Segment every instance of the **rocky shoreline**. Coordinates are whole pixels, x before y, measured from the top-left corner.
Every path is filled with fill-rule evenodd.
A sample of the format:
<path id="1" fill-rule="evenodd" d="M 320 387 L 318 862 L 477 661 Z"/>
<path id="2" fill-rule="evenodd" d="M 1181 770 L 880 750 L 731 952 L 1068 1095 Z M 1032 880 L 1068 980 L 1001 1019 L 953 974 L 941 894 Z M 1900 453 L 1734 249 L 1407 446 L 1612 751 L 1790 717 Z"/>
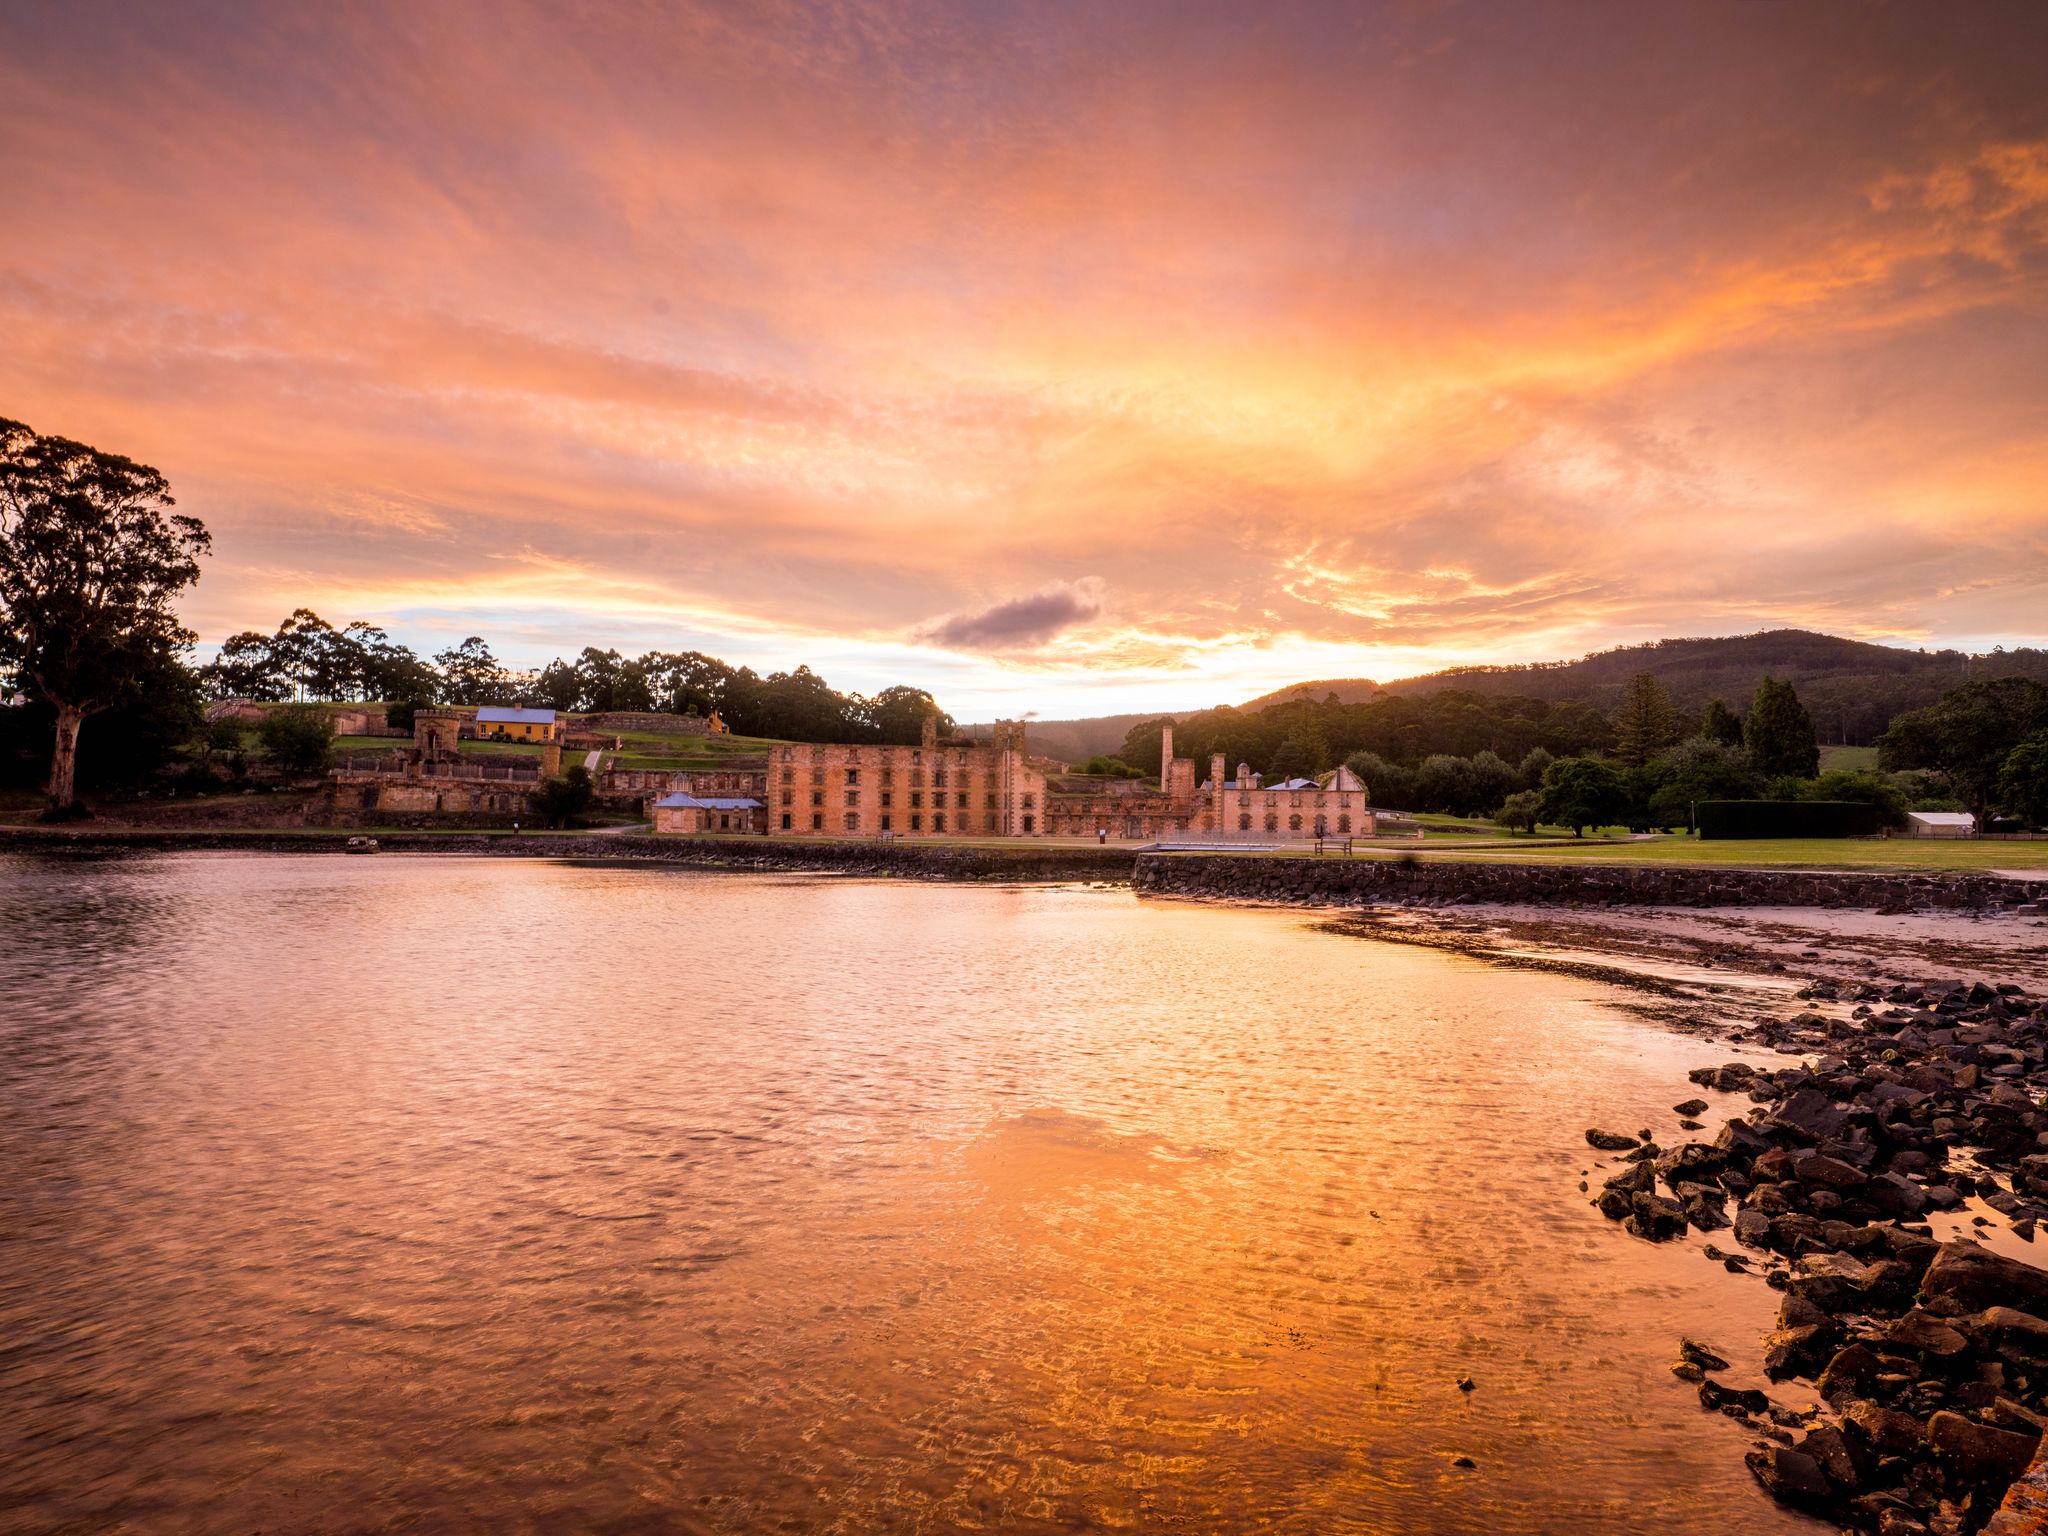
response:
<path id="1" fill-rule="evenodd" d="M 2032 1471 L 2048 1421 L 2048 1270 L 1997 1253 L 1966 1237 L 1937 1238 L 1932 1220 L 1984 1229 L 2001 1220 L 2026 1243 L 2048 1211 L 2048 1005 L 2009 985 L 1933 982 L 1895 985 L 1819 983 L 1802 991 L 1803 1012 L 1738 1030 L 1735 1038 L 1801 1059 L 1777 1070 L 1736 1062 L 1693 1070 L 1695 1085 L 1751 1102 L 1713 1137 L 1661 1148 L 1644 1134 L 1589 1129 L 1587 1144 L 1620 1157 L 1594 1199 L 1601 1212 L 1649 1242 L 1727 1231 L 1730 1247 L 1705 1246 L 1709 1259 L 1762 1278 L 1785 1295 L 1762 1357 L 1768 1379 L 1810 1388 L 1819 1401 L 1792 1405 L 1717 1380 L 1728 1363 L 1707 1346 L 1684 1340 L 1674 1371 L 1698 1384 L 1702 1406 L 1741 1421 L 1755 1436 L 1747 1464 L 1774 1498 L 1847 1528 L 1893 1536 L 2040 1531 L 2048 1467 Z M 1700 1129 L 1710 1101 L 1696 1097 L 1674 1106 L 1685 1129 Z"/>

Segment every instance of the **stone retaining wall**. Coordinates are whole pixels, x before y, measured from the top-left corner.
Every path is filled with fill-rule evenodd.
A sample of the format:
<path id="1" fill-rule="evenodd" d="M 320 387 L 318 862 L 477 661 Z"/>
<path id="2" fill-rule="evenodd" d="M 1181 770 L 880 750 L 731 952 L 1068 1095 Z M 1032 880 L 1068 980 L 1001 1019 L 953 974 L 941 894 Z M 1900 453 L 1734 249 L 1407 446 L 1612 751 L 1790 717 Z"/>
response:
<path id="1" fill-rule="evenodd" d="M 1128 850 L 1036 846 L 1023 842 L 997 848 L 909 844 L 786 842 L 761 838 L 693 838 L 621 834 L 450 833 L 377 829 L 379 848 L 391 852 L 485 856 L 655 860 L 694 867 L 741 870 L 806 870 L 904 878 L 1041 882 L 1086 880 L 1125 883 L 1130 879 L 1134 855 Z M 177 831 L 34 828 L 0 830 L 0 854 L 13 850 L 122 851 L 229 851 L 339 853 L 349 834 L 329 831 L 283 832 Z"/>
<path id="2" fill-rule="evenodd" d="M 1985 875 L 1523 863 L 1391 859 L 1367 861 L 1145 854 L 1138 857 L 1133 883 L 1139 894 L 1295 904 L 1514 903 L 1670 906 L 1680 907 L 1769 906 L 1884 910 L 2000 908 L 2048 899 L 2048 879 L 2020 881 Z"/>

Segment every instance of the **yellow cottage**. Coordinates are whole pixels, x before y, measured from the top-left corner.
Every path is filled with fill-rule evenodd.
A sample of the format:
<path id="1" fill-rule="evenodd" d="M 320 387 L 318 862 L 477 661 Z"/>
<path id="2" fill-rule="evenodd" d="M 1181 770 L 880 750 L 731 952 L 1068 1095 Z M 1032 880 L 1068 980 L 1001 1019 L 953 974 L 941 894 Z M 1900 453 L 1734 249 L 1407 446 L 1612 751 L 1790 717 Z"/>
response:
<path id="1" fill-rule="evenodd" d="M 478 709 L 475 722 L 475 732 L 477 739 L 543 743 L 559 741 L 561 732 L 556 710 L 543 708 L 511 708 L 490 706 Z"/>

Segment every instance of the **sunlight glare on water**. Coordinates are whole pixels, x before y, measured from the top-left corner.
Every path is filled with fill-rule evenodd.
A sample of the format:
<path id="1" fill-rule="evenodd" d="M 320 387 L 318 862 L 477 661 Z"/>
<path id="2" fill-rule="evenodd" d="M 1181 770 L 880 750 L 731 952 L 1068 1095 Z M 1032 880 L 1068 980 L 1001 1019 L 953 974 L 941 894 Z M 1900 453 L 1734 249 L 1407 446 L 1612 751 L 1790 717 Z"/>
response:
<path id="1" fill-rule="evenodd" d="M 1587 1125 L 1668 1125 L 1688 1067 L 1718 1055 L 1631 1016 L 1610 987 L 1318 930 L 1311 914 L 1141 902 L 1119 889 L 969 887 L 495 860 L 188 855 L 122 859 L 0 858 L 0 1340 L 0 1522 L 9 1530 L 953 1531 L 1599 1532 L 1814 1529 L 1763 1499 L 1742 1466 L 1743 1435 L 1667 1371 L 1680 1331 L 1750 1360 L 1777 1298 L 1678 1245 L 1652 1249 L 1599 1218 L 1580 1191 Z"/>

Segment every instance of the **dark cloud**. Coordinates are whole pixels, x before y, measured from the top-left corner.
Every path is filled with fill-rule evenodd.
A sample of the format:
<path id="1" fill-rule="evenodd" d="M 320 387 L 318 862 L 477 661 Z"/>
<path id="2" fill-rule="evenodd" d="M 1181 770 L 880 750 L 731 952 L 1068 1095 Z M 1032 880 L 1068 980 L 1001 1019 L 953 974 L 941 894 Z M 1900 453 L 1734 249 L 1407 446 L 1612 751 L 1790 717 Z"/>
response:
<path id="1" fill-rule="evenodd" d="M 917 639 L 955 650 L 1000 651 L 1040 645 L 1059 633 L 1098 616 L 1102 608 L 1102 583 L 1098 577 L 1085 577 L 1076 581 L 1053 583 L 1029 595 L 1005 601 L 979 611 L 957 614 L 934 621 L 917 631 Z"/>

